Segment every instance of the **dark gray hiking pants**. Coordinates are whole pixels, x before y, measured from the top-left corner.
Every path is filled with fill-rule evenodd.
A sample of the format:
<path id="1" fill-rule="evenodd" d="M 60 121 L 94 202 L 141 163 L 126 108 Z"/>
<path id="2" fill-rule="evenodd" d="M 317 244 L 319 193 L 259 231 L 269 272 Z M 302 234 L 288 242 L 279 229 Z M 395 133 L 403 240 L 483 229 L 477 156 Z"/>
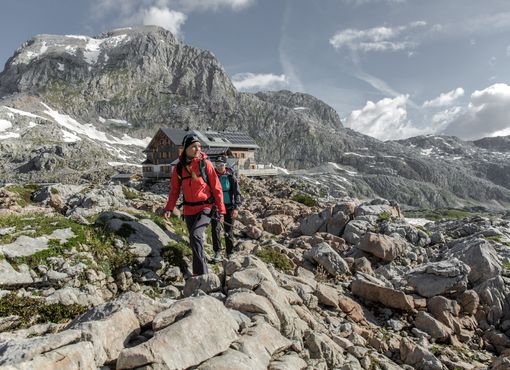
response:
<path id="1" fill-rule="evenodd" d="M 194 275 L 200 275 L 208 273 L 207 261 L 204 248 L 205 236 L 205 230 L 211 220 L 209 216 L 203 212 L 197 213 L 199 214 L 185 216 L 185 219 L 189 233 L 190 245 L 192 252 L 192 267 Z"/>
<path id="2" fill-rule="evenodd" d="M 224 216 L 224 224 L 214 219 L 211 222 L 212 231 L 213 249 L 216 252 L 221 251 L 221 236 L 223 229 L 225 233 L 226 251 L 227 255 L 231 255 L 233 253 L 234 243 L 232 212 L 233 209 L 228 209 L 227 207 L 227 212 Z"/>

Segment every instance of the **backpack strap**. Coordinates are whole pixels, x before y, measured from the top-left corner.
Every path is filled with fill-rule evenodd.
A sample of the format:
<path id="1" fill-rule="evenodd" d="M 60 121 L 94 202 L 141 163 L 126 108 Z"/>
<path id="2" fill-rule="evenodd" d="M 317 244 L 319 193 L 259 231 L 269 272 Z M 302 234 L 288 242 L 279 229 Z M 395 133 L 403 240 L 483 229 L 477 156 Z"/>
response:
<path id="1" fill-rule="evenodd" d="M 209 181 L 207 174 L 206 167 L 206 161 L 209 159 L 201 159 L 199 165 L 199 167 L 200 175 L 209 187 L 211 187 Z M 180 184 L 184 178 L 189 178 L 187 177 L 183 177 L 182 174 L 183 166 L 180 160 L 177 164 L 176 169 L 177 176 Z"/>
<path id="2" fill-rule="evenodd" d="M 200 175 L 201 175 L 203 179 L 209 187 L 211 190 L 211 188 L 207 174 L 206 167 L 207 166 L 206 161 L 209 161 L 206 159 L 201 159 L 199 166 L 200 170 Z"/>

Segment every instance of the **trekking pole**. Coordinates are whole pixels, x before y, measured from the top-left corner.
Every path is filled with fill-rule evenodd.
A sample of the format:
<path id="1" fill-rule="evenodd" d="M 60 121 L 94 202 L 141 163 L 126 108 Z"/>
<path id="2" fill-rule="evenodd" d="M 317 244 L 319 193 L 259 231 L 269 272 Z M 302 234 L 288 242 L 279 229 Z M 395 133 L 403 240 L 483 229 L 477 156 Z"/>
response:
<path id="1" fill-rule="evenodd" d="M 215 204 L 211 209 L 211 211 L 210 218 L 213 219 L 218 222 L 221 222 L 221 216 L 220 216 L 216 206 Z M 233 227 L 233 223 L 229 223 L 223 220 L 223 224 L 228 226 Z"/>

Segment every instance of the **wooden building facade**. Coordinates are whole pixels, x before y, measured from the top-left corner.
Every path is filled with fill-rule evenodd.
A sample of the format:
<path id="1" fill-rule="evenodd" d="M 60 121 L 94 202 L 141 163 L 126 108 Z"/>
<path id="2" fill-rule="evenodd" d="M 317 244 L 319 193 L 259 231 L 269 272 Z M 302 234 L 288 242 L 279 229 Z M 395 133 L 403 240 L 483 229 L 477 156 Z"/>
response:
<path id="1" fill-rule="evenodd" d="M 187 130 L 164 128 L 158 130 L 145 151 L 147 158 L 142 164 L 143 178 L 154 180 L 168 178 L 171 176 L 174 167 L 177 163 L 182 150 L 181 144 L 185 135 L 192 133 L 199 137 L 201 142 L 203 151 L 207 154 L 210 160 L 214 161 L 218 156 L 222 155 L 228 158 L 229 165 L 237 170 L 247 169 L 248 170 L 257 168 L 255 157 L 255 153 L 259 148 L 255 141 L 246 133 L 238 132 L 222 132 L 210 131 L 202 132 L 195 130 Z"/>

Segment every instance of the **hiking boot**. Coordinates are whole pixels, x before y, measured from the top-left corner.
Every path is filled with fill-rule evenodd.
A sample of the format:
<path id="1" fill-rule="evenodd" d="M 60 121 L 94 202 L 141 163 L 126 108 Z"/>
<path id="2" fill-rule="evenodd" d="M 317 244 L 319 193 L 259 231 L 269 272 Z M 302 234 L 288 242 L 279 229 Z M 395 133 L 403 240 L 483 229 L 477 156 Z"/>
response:
<path id="1" fill-rule="evenodd" d="M 212 262 L 220 262 L 222 259 L 221 253 L 222 252 L 219 251 L 215 252 L 214 256 L 212 260 L 214 261 Z"/>
<path id="2" fill-rule="evenodd" d="M 227 254 L 226 258 L 228 259 L 226 260 L 230 260 L 233 256 L 235 254 L 231 253 L 229 254 Z"/>

